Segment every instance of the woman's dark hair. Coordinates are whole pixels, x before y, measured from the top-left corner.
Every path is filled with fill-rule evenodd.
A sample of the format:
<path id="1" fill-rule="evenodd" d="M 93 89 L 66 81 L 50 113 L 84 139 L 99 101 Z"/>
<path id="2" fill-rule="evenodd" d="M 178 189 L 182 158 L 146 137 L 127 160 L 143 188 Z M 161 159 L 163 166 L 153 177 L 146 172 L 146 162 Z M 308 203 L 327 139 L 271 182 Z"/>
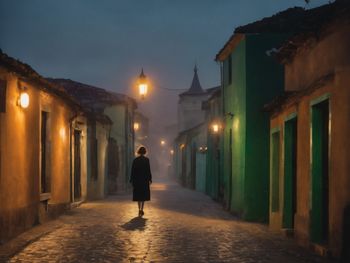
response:
<path id="1" fill-rule="evenodd" d="M 147 152 L 145 147 L 141 146 L 141 148 L 140 146 L 137 152 L 138 154 L 143 155 L 147 153 L 145 152 Z"/>

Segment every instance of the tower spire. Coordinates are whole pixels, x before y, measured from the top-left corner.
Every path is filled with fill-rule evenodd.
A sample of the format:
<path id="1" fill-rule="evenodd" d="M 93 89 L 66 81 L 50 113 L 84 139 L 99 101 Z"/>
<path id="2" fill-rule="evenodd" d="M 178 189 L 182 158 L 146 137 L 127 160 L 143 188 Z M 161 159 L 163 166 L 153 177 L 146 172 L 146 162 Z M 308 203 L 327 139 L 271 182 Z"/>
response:
<path id="1" fill-rule="evenodd" d="M 194 74 L 191 86 L 189 90 L 186 92 L 189 94 L 199 94 L 204 92 L 199 81 L 198 74 L 197 62 L 196 64 L 195 62 L 194 70 Z"/>

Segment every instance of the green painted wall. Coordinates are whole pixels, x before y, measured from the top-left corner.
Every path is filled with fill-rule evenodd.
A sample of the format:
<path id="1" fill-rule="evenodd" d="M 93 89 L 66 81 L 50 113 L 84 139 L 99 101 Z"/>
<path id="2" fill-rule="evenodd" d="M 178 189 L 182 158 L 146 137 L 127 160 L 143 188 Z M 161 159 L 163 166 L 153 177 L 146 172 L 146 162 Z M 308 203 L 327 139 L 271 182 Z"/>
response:
<path id="1" fill-rule="evenodd" d="M 246 151 L 246 158 L 245 191 L 246 189 L 244 218 L 247 220 L 267 222 L 269 211 L 269 117 L 268 113 L 264 113 L 262 109 L 265 104 L 273 100 L 273 98 L 283 92 L 284 82 L 284 74 L 283 67 L 276 62 L 275 58 L 266 55 L 266 51 L 280 45 L 287 36 L 265 34 L 263 35 L 250 35 L 246 37 L 247 53 L 246 52 L 247 62 L 247 113 L 246 134 L 247 138 Z"/>
<path id="2" fill-rule="evenodd" d="M 224 200 L 225 206 L 234 212 L 239 214 L 243 211 L 244 203 L 244 194 L 243 181 L 245 169 L 245 146 L 246 100 L 246 41 L 242 40 L 231 55 L 224 63 L 224 84 L 223 101 L 225 118 L 224 116 L 225 124 L 223 146 L 223 155 L 224 165 L 223 169 L 224 173 L 223 179 L 225 187 L 224 192 Z M 232 59 L 232 83 L 230 84 L 228 80 L 228 59 Z M 232 113 L 234 114 L 233 118 L 226 113 Z"/>
<path id="3" fill-rule="evenodd" d="M 221 93 L 217 94 L 208 101 L 208 108 L 206 114 L 207 128 L 208 126 L 207 136 L 207 140 L 206 147 L 207 145 L 206 158 L 206 181 L 205 192 L 211 197 L 215 200 L 221 201 L 222 197 L 222 194 L 220 194 L 220 187 L 222 187 L 222 172 L 221 161 L 222 157 L 221 148 L 221 133 L 213 134 L 210 128 L 213 122 L 221 119 L 221 114 L 222 110 L 221 101 Z"/>
<path id="4" fill-rule="evenodd" d="M 283 92 L 283 67 L 277 63 L 275 59 L 267 55 L 266 51 L 278 46 L 287 36 L 263 34 L 252 34 L 245 37 L 236 47 L 229 58 L 224 61 L 223 67 L 224 77 L 223 104 L 225 116 L 224 145 L 224 173 L 225 193 L 224 200 L 226 207 L 246 220 L 251 221 L 267 222 L 269 209 L 269 115 L 262 111 L 264 104 L 270 102 L 274 97 Z M 232 83 L 229 83 L 229 59 L 232 59 Z M 234 114 L 232 118 L 226 114 L 230 112 Z M 233 142 L 230 148 L 230 141 Z"/>

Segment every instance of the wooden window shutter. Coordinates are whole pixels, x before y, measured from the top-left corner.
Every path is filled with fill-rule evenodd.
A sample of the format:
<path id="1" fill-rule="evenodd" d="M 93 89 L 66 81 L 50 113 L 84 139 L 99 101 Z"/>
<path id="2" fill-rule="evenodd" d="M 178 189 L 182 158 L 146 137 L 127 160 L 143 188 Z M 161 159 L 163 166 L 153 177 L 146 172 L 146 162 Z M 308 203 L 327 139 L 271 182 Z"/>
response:
<path id="1" fill-rule="evenodd" d="M 5 80 L 1 80 L 0 78 L 0 112 L 5 113 L 6 111 L 6 87 L 7 82 Z"/>

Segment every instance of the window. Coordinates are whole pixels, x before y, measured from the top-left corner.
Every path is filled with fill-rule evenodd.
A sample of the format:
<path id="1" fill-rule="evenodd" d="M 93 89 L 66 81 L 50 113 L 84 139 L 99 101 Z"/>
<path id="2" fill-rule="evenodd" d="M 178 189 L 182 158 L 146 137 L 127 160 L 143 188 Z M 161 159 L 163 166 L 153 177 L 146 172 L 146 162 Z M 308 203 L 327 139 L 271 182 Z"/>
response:
<path id="1" fill-rule="evenodd" d="M 0 80 L 0 112 L 5 113 L 6 111 L 6 81 L 4 80 Z"/>

